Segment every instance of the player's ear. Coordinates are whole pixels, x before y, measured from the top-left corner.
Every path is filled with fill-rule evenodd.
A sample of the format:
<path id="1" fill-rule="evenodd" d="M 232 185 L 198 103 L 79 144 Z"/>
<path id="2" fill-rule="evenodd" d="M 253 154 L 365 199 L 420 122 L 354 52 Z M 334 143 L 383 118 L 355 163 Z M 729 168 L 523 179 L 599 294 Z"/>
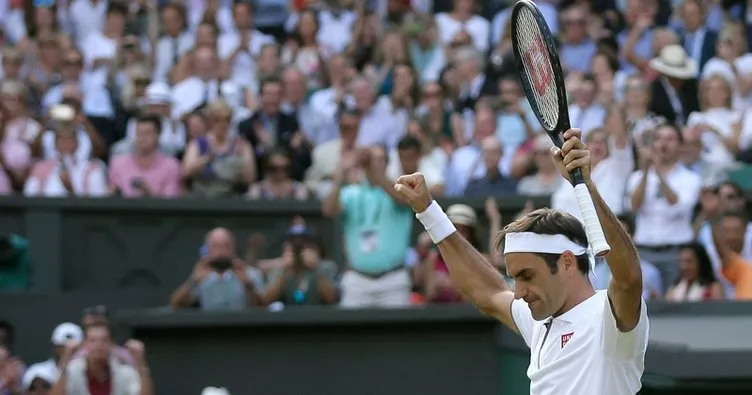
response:
<path id="1" fill-rule="evenodd" d="M 559 260 L 559 264 L 563 265 L 564 269 L 568 271 L 571 270 L 578 270 L 577 265 L 577 260 L 573 253 L 569 251 L 565 251 L 561 256 Z"/>

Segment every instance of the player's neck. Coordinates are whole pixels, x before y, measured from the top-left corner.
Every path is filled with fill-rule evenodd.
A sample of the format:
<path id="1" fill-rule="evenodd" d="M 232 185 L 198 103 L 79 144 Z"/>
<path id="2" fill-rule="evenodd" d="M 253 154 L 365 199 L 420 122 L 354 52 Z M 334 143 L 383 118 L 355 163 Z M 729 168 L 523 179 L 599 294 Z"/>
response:
<path id="1" fill-rule="evenodd" d="M 553 315 L 554 318 L 562 315 L 589 298 L 595 294 L 595 291 L 592 285 L 587 279 L 583 279 L 582 284 L 575 284 L 573 288 L 573 293 L 569 297 L 560 310 Z"/>

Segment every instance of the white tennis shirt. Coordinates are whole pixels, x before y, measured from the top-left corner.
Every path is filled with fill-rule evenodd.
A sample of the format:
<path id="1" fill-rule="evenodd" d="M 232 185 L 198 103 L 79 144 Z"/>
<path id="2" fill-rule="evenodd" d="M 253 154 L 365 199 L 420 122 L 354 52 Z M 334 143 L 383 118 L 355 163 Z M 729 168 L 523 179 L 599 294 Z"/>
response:
<path id="1" fill-rule="evenodd" d="M 620 395 L 635 395 L 641 387 L 641 377 L 644 370 L 644 358 L 648 342 L 649 326 L 646 303 L 642 300 L 639 322 L 633 330 L 625 333 L 618 330 L 608 299 L 606 290 L 601 290 L 560 316 L 542 321 L 535 321 L 526 302 L 515 299 L 512 304 L 512 314 L 516 325 L 525 342 L 531 350 L 531 358 L 527 374 L 531 381 L 531 395 L 593 395 L 597 394 Z"/>

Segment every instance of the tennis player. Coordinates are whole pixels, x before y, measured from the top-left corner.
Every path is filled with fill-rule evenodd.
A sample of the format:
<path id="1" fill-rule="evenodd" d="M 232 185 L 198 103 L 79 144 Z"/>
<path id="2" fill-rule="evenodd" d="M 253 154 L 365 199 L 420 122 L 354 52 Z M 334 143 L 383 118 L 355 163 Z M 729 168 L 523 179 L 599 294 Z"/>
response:
<path id="1" fill-rule="evenodd" d="M 508 288 L 499 272 L 457 232 L 438 203 L 432 200 L 422 175 L 418 173 L 399 177 L 394 188 L 406 198 L 438 248 L 449 268 L 453 282 L 483 313 L 495 317 L 512 330 L 520 334 L 531 349 L 531 357 L 527 375 L 531 379 L 531 395 L 635 395 L 640 388 L 649 328 L 646 305 L 641 297 L 642 289 L 641 270 L 637 252 L 628 235 L 590 181 L 590 152 L 580 139 L 582 131 L 572 128 L 563 134 L 566 140 L 561 150 L 554 148 L 552 154 L 563 176 L 568 179 L 570 170 L 580 168 L 592 197 L 607 240 L 611 247 L 607 260 L 613 277 L 607 290 L 595 291 L 588 278 L 591 261 L 586 233 L 580 221 L 569 214 L 549 209 L 541 209 L 531 212 L 504 228 L 497 237 L 496 245 L 504 255 L 508 274 L 516 280 L 514 292 Z"/>

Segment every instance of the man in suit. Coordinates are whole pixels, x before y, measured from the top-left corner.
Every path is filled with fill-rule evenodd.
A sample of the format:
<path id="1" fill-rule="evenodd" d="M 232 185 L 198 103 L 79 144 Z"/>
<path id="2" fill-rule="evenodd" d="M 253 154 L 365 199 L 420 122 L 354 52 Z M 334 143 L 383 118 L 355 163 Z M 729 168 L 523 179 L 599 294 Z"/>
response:
<path id="1" fill-rule="evenodd" d="M 705 3 L 700 0 L 684 0 L 680 7 L 680 11 L 683 23 L 683 28 L 679 33 L 684 48 L 688 55 L 699 65 L 700 70 L 708 60 L 715 56 L 716 44 L 718 36 L 717 32 L 708 29 L 705 24 L 707 14 Z"/>
<path id="2" fill-rule="evenodd" d="M 698 69 L 697 61 L 689 57 L 681 45 L 668 45 L 661 50 L 659 56 L 650 61 L 649 66 L 658 73 L 658 77 L 652 84 L 652 92 L 651 111 L 656 114 L 665 117 L 670 123 L 684 125 L 690 113 L 699 110 L 698 85 L 697 79 Z"/>
<path id="3" fill-rule="evenodd" d="M 473 110 L 478 99 L 484 96 L 495 96 L 498 92 L 497 82 L 488 78 L 484 72 L 485 66 L 484 54 L 480 52 L 472 46 L 467 46 L 459 49 L 454 56 L 454 63 L 458 72 L 461 83 L 461 90 L 457 109 L 461 112 L 465 110 Z"/>
<path id="4" fill-rule="evenodd" d="M 311 165 L 311 146 L 301 131 L 295 114 L 289 114 L 281 111 L 281 105 L 283 94 L 283 84 L 278 78 L 269 78 L 262 81 L 259 88 L 260 100 L 260 107 L 252 116 L 238 124 L 238 133 L 249 141 L 254 149 L 257 163 L 261 162 L 272 148 L 281 147 L 288 150 L 292 159 L 291 176 L 297 180 L 302 180 L 304 172 Z M 264 174 L 260 174 L 258 178 L 262 178 Z M 259 167 L 259 171 L 262 171 L 263 167 Z"/>

